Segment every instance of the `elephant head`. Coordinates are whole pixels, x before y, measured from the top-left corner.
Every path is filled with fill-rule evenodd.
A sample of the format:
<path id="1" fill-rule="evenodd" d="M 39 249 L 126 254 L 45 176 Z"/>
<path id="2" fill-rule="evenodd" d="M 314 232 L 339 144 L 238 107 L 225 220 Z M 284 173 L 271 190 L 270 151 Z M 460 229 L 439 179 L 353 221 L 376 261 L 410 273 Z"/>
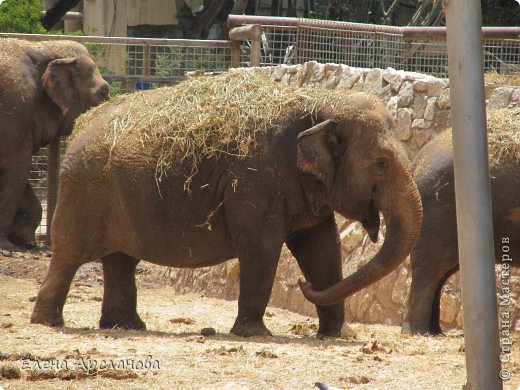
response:
<path id="1" fill-rule="evenodd" d="M 384 244 L 378 253 L 364 266 L 356 272 L 325 291 L 315 291 L 309 283 L 299 283 L 306 298 L 317 305 L 331 305 L 360 290 L 383 277 L 399 265 L 411 251 L 419 234 L 422 221 L 422 208 L 419 194 L 409 169 L 409 163 L 401 144 L 395 137 L 393 131 L 394 121 L 385 106 L 377 98 L 360 93 L 348 97 L 350 114 L 339 117 L 332 115 L 315 126 L 301 133 L 297 141 L 297 165 L 300 170 L 311 175 L 320 182 L 325 189 L 324 202 L 331 208 L 347 218 L 359 220 L 373 241 L 377 240 L 380 220 L 379 213 L 383 214 L 387 228 Z"/>
<path id="2" fill-rule="evenodd" d="M 59 108 L 64 118 L 73 120 L 78 116 L 89 108 L 98 105 L 109 98 L 109 85 L 102 77 L 96 65 L 85 51 L 85 55 L 71 58 L 62 58 L 51 61 L 47 66 L 42 78 L 42 83 L 45 90 L 51 99 Z M 71 129 L 69 125 L 66 131 L 60 135 L 68 135 Z"/>

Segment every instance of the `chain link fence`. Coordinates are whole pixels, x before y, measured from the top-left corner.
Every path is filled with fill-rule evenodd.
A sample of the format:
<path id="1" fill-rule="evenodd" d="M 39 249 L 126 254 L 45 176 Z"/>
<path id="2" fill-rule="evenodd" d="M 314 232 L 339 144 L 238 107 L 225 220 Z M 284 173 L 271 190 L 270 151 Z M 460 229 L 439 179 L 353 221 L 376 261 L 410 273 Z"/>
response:
<path id="1" fill-rule="evenodd" d="M 372 25 L 344 22 L 291 18 L 277 18 L 231 15 L 229 21 L 230 27 L 245 24 L 259 24 L 263 29 L 261 57 L 261 65 L 300 64 L 310 61 L 316 61 L 324 63 L 335 63 L 364 68 L 385 68 L 390 67 L 401 70 L 431 74 L 435 77 L 448 78 L 446 31 L 444 27 L 403 27 Z M 506 27 L 502 28 L 487 27 L 483 29 L 483 50 L 485 71 L 495 71 L 501 73 L 513 73 L 520 72 L 520 27 Z M 243 66 L 249 66 L 248 43 L 244 41 L 241 62 Z"/>
<path id="2" fill-rule="evenodd" d="M 230 28 L 252 23 L 262 26 L 260 49 L 260 66 L 302 64 L 309 61 L 344 64 L 364 68 L 392 68 L 429 74 L 443 78 L 447 77 L 447 52 L 444 28 L 409 28 L 292 18 L 245 16 L 232 15 L 229 19 Z M 78 41 L 86 46 L 106 80 L 111 84 L 111 95 L 155 88 L 176 83 L 185 78 L 189 72 L 201 71 L 212 72 L 225 72 L 232 66 L 251 66 L 253 44 L 249 41 L 235 42 L 229 41 L 97 37 L 6 34 L 0 34 L 0 38 L 7 37 L 35 40 L 65 39 Z M 520 72 L 520 28 L 483 28 L 484 70 L 505 73 Z M 48 233 L 46 224 L 47 200 L 47 149 L 43 148 L 34 158 L 30 182 L 41 202 L 44 212 L 41 224 L 37 232 L 37 239 L 44 241 Z M 66 143 L 63 139 L 61 145 L 63 150 Z"/>

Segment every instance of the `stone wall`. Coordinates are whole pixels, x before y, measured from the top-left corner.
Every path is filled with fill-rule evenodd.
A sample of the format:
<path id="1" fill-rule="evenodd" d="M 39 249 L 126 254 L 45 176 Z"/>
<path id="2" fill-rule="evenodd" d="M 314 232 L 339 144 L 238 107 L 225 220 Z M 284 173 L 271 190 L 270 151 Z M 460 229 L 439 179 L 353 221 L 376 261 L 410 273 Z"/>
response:
<path id="1" fill-rule="evenodd" d="M 447 80 L 410 72 L 399 71 L 389 68 L 384 70 L 355 68 L 343 65 L 311 62 L 301 65 L 261 68 L 266 74 L 283 84 L 332 89 L 349 89 L 374 93 L 383 100 L 396 119 L 397 134 L 406 147 L 410 158 L 439 131 L 449 126 L 450 120 L 449 86 Z M 410 267 L 408 259 L 403 265 L 378 282 L 348 298 L 345 303 L 348 321 L 398 325 L 402 322 L 411 281 Z M 179 293 L 202 292 L 208 296 L 230 299 L 238 298 L 239 270 L 237 259 L 218 266 L 193 270 L 171 270 L 172 284 Z M 311 316 L 315 315 L 314 306 L 305 300 L 298 287 L 298 279 L 303 278 L 296 262 L 284 246 L 269 304 Z M 342 227 L 342 242 L 344 258 L 344 274 L 348 276 L 376 253 L 380 244 L 372 244 L 358 222 L 348 223 L 338 216 L 338 225 Z M 447 328 L 460 328 L 462 324 L 459 278 L 457 272 L 445 285 L 441 302 L 441 324 Z M 495 88 L 488 86 L 486 92 L 490 107 L 497 108 L 520 105 L 520 88 Z M 515 317 L 519 317 L 518 293 L 520 289 L 520 273 L 513 275 L 513 301 Z"/>

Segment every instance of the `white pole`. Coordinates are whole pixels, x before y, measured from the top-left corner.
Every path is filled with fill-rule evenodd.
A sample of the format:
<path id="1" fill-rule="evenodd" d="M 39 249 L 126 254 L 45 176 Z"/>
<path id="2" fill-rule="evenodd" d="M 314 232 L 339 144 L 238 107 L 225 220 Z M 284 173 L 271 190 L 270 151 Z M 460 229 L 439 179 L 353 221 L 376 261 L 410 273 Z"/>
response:
<path id="1" fill-rule="evenodd" d="M 481 27 L 481 9 L 479 0 L 444 0 L 446 14 L 448 55 L 453 135 L 455 181 L 458 235 L 466 358 L 467 390 L 492 390 L 503 388 L 498 374 L 500 369 L 493 239 L 486 126 Z"/>

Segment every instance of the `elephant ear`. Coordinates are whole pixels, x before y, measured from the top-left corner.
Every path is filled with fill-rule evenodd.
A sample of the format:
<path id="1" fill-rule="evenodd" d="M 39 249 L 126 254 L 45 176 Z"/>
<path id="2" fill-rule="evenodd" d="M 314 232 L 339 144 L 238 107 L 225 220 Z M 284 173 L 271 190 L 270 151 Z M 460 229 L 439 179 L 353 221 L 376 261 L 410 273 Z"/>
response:
<path id="1" fill-rule="evenodd" d="M 297 141 L 297 167 L 302 171 L 313 175 L 324 184 L 328 191 L 331 189 L 335 170 L 335 148 L 337 148 L 337 139 L 329 130 L 334 126 L 334 122 L 330 120 L 326 120 L 299 134 Z"/>
<path id="2" fill-rule="evenodd" d="M 51 61 L 48 65 L 42 79 L 43 86 L 49 96 L 54 103 L 58 105 L 62 112 L 63 116 L 66 116 L 70 109 L 74 101 L 74 77 L 76 70 L 77 58 L 64 58 Z"/>

